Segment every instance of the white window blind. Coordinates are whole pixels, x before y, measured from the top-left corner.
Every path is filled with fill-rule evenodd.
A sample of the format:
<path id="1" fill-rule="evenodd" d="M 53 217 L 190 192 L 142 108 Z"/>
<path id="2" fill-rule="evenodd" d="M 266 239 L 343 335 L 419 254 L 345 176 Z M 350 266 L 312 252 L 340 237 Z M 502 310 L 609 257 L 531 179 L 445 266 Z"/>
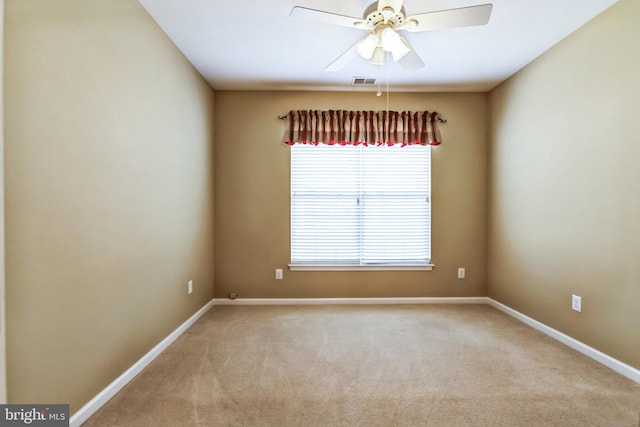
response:
<path id="1" fill-rule="evenodd" d="M 291 266 L 399 266 L 429 266 L 430 258 L 430 147 L 418 145 L 406 146 L 342 146 L 297 144 L 291 147 Z"/>

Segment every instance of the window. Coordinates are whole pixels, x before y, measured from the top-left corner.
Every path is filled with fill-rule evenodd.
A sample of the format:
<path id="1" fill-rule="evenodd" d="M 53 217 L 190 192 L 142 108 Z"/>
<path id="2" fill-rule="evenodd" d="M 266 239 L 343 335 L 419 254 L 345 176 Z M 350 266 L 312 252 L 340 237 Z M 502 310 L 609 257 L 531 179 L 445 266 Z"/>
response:
<path id="1" fill-rule="evenodd" d="M 291 269 L 430 269 L 430 152 L 430 147 L 421 145 L 401 146 L 308 145 L 296 144 L 291 149 Z"/>

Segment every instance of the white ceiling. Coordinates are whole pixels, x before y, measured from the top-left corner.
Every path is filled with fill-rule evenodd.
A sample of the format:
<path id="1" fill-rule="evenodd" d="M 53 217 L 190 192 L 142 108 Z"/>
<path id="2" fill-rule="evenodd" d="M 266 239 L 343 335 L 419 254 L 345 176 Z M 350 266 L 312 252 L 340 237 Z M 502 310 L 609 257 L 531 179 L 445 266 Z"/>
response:
<path id="1" fill-rule="evenodd" d="M 296 5 L 361 18 L 364 10 L 374 0 L 139 0 L 142 4 L 194 66 L 216 90 L 371 90 L 370 87 L 355 87 L 350 84 L 354 76 L 373 77 L 386 86 L 387 76 L 393 91 L 488 91 L 507 78 L 618 0 L 404 0 L 407 15 L 493 2 L 492 16 L 486 26 L 459 28 L 417 33 L 403 33 L 409 42 L 427 65 L 421 70 L 409 72 L 393 62 L 388 66 L 376 66 L 359 57 L 340 71 L 334 73 L 323 71 L 326 66 L 366 35 L 365 31 L 289 17 L 292 7 Z"/>

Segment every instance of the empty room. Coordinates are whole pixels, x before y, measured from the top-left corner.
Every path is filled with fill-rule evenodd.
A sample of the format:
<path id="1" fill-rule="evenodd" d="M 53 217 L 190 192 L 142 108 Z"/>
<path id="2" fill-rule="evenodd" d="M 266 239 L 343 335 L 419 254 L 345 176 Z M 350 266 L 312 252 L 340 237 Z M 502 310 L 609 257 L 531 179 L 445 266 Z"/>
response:
<path id="1" fill-rule="evenodd" d="M 636 0 L 403 0 L 246 0 L 0 0 L 2 188 L 0 266 L 0 425 L 145 426 L 640 426 L 640 144 L 635 123 L 640 112 L 640 3 Z"/>

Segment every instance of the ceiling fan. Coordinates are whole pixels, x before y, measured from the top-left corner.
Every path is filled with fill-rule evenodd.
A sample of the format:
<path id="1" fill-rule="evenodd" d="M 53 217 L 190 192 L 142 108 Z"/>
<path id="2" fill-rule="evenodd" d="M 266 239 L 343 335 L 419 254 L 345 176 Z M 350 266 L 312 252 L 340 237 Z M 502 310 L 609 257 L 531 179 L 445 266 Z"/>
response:
<path id="1" fill-rule="evenodd" d="M 459 27 L 485 25 L 489 20 L 492 9 L 492 4 L 486 4 L 424 13 L 406 16 L 402 0 L 378 0 L 366 9 L 362 18 L 358 18 L 297 6 L 292 9 L 290 16 L 308 19 L 367 31 L 369 35 L 362 39 L 325 68 L 325 71 L 338 71 L 355 58 L 358 54 L 372 63 L 382 65 L 386 62 L 387 53 L 390 53 L 394 61 L 400 63 L 406 70 L 418 70 L 425 64 L 406 39 L 397 31 L 419 32 Z"/>

